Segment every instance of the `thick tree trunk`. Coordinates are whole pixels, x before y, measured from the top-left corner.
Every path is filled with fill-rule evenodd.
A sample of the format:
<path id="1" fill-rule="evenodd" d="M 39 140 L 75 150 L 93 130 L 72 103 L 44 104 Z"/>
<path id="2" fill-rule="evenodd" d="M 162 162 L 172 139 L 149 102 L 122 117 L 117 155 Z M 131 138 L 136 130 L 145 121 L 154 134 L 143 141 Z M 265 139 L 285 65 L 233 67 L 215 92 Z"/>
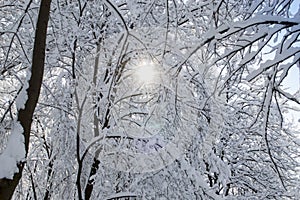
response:
<path id="1" fill-rule="evenodd" d="M 25 145 L 26 155 L 29 147 L 29 142 L 31 126 L 33 114 L 39 98 L 42 81 L 43 77 L 45 56 L 46 37 L 50 8 L 51 0 L 42 0 L 41 2 L 36 29 L 35 35 L 35 39 L 33 53 L 31 73 L 31 77 L 29 81 L 29 87 L 27 90 L 28 100 L 26 101 L 25 108 L 20 110 L 18 113 L 18 120 L 24 129 Z M 0 200 L 10 200 L 22 176 L 23 166 L 24 168 L 24 163 L 18 163 L 19 172 L 15 174 L 12 180 L 7 178 L 0 179 Z"/>

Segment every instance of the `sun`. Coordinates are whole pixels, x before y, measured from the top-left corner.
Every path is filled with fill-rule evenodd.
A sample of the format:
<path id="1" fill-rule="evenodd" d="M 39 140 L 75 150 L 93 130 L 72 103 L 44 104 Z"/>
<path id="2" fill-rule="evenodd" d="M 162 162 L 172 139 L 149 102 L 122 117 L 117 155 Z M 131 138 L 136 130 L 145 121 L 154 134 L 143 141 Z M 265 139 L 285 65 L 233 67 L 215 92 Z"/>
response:
<path id="1" fill-rule="evenodd" d="M 147 85 L 159 82 L 159 72 L 157 64 L 156 64 L 149 60 L 143 60 L 136 66 L 134 70 L 134 74 L 136 77 L 139 83 L 141 83 Z"/>

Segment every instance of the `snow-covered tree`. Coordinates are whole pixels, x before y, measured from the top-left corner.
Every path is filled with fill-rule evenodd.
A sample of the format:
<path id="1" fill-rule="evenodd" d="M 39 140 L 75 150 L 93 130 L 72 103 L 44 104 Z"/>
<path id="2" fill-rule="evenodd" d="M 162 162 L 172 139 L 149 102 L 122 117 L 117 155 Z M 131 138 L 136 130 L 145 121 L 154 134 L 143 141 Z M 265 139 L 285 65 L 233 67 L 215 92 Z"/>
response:
<path id="1" fill-rule="evenodd" d="M 299 145 L 297 125 L 290 124 L 285 113 L 289 112 L 291 103 L 299 105 L 299 93 L 291 94 L 285 90 L 283 83 L 291 69 L 299 66 L 300 47 L 299 42 L 300 4 L 295 0 L 195 0 L 150 1 L 144 0 L 62 0 L 52 1 L 50 12 L 44 10 L 51 1 L 10 1 L 0 1 L 1 26 L 0 31 L 0 115 L 1 119 L 0 130 L 0 199 L 10 199 L 13 191 L 15 199 L 223 199 L 299 199 Z M 34 71 L 37 60 L 41 68 L 45 73 Z M 40 42 L 39 35 L 46 36 L 46 47 Z M 31 79 L 36 75 L 44 80 L 40 83 Z M 14 186 L 7 186 L 6 181 L 14 182 Z M 37 103 L 27 103 L 33 97 Z M 48 27 L 46 21 L 48 12 L 49 18 Z M 25 152 L 23 156 L 15 153 Z M 31 114 L 26 114 L 29 108 Z"/>
<path id="2" fill-rule="evenodd" d="M 3 114 L 1 122 L 10 117 L 11 125 L 9 138 L 4 149 L 1 153 L 0 160 L 1 164 L 0 187 L 0 199 L 10 199 L 21 178 L 23 169 L 26 162 L 26 157 L 28 153 L 33 115 L 37 104 L 42 83 L 44 68 L 46 40 L 46 35 L 50 9 L 51 0 L 45 0 L 41 2 L 35 31 L 33 27 L 35 24 L 31 20 L 31 13 L 30 8 L 34 2 L 30 1 L 23 5 L 16 6 L 11 2 L 2 6 L 2 15 L 6 16 L 1 21 L 1 35 L 4 35 L 4 41 L 1 47 L 1 62 L 1 76 L 8 78 L 7 82 L 12 83 L 18 81 L 17 85 L 21 85 L 16 93 L 15 85 L 11 88 L 4 87 L 4 105 L 10 104 L 1 110 Z M 30 44 L 31 37 L 29 32 L 35 32 L 33 45 Z M 29 61 L 27 51 L 32 49 L 31 59 Z M 11 90 L 11 94 L 6 94 L 5 89 Z M 15 109 L 12 108 L 12 103 L 15 103 Z M 11 7 L 15 10 L 5 10 Z M 2 134 L 8 134 L 5 130 Z M 14 95 L 13 101 L 10 97 Z M 25 66 L 29 64 L 31 67 Z M 4 76 L 8 73 L 8 77 Z M 10 116 L 7 116 L 9 111 Z M 4 83 L 5 87 L 8 85 Z"/>

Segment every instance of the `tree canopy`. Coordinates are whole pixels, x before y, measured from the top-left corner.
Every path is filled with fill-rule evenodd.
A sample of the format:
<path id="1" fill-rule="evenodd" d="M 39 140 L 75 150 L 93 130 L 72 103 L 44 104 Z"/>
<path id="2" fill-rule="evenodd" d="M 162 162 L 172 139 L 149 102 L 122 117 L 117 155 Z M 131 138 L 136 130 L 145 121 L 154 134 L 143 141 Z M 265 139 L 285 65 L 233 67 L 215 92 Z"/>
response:
<path id="1" fill-rule="evenodd" d="M 299 69 L 300 43 L 300 3 L 295 0 L 132 0 L 48 0 L 32 1 L 0 0 L 0 176 L 0 199 L 180 199 L 300 199 L 299 187 L 300 177 L 299 173 L 300 159 L 299 123 L 288 116 L 290 111 L 299 111 L 300 97 L 300 87 L 295 94 L 286 89 L 284 82 L 295 67 Z"/>

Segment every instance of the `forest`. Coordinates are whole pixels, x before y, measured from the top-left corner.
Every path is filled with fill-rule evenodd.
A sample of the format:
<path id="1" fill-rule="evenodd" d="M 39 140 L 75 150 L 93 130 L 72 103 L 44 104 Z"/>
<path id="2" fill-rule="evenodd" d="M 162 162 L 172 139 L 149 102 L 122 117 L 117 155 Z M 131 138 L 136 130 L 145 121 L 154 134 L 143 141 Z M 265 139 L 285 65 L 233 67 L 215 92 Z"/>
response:
<path id="1" fill-rule="evenodd" d="M 300 0 L 0 0 L 0 200 L 56 200 L 60 199 L 97 200 L 229 200 L 300 199 Z M 290 90 L 285 81 L 292 81 L 295 90 Z M 292 117 L 291 113 L 298 113 L 298 118 Z M 291 75 L 295 75 L 297 79 L 291 79 Z"/>

